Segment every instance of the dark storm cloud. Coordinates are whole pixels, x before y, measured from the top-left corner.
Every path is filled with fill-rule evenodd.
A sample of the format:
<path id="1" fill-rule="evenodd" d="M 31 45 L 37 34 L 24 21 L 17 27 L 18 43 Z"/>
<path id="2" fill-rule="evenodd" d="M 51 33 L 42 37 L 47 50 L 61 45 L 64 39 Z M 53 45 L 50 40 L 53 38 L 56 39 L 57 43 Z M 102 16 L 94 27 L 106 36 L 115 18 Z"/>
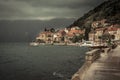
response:
<path id="1" fill-rule="evenodd" d="M 21 1 L 30 3 L 31 4 L 34 6 L 38 6 L 42 7 L 40 6 L 48 7 L 46 6 L 51 7 L 49 6 L 54 7 L 64 7 L 75 8 L 79 8 L 81 6 L 95 6 L 104 1 L 105 0 L 49 0 L 51 1 L 47 0 L 21 0 Z M 16 0 L 18 1 L 20 0 Z"/>
<path id="2" fill-rule="evenodd" d="M 68 18 L 79 17 L 81 16 L 88 11 L 98 5 L 104 1 L 105 0 L 0 0 L 0 19 L 42 19 L 46 20 L 44 19 L 60 18 Z"/>

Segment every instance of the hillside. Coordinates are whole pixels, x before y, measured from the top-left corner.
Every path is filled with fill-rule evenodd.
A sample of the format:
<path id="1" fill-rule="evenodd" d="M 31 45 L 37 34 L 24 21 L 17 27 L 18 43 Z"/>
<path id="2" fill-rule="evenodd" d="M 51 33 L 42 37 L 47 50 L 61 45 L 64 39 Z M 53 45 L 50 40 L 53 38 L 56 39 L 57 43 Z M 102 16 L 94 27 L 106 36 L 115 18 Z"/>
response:
<path id="1" fill-rule="evenodd" d="M 97 20 L 108 19 L 106 20 L 110 23 L 116 23 L 120 24 L 120 0 L 109 0 L 107 1 L 106 1 L 101 4 L 92 10 L 91 10 L 87 13 L 82 16 L 82 17 L 77 20 L 72 24 L 68 27 L 76 26 L 79 26 L 80 28 L 89 27 L 93 21 L 99 21 Z"/>

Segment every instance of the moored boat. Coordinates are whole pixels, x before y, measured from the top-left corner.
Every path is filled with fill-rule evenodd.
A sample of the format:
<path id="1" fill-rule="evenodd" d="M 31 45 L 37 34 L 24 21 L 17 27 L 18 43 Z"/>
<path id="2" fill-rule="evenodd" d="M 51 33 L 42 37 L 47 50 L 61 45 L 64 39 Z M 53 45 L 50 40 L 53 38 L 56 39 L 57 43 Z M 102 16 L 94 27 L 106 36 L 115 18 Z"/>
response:
<path id="1" fill-rule="evenodd" d="M 38 46 L 40 44 L 36 42 L 32 42 L 31 41 L 30 46 Z"/>

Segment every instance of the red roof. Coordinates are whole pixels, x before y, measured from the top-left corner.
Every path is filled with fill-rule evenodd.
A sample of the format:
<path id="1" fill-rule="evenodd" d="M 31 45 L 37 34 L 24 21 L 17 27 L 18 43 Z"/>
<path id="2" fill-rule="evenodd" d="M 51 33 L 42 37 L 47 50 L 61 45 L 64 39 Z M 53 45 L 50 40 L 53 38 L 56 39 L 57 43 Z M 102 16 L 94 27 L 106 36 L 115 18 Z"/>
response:
<path id="1" fill-rule="evenodd" d="M 66 35 L 69 37 L 73 37 L 75 35 L 73 34 L 67 33 Z"/>
<path id="2" fill-rule="evenodd" d="M 72 30 L 67 33 L 71 34 L 82 34 L 84 32 L 81 30 Z"/>
<path id="3" fill-rule="evenodd" d="M 116 27 L 108 27 L 108 31 L 117 31 L 119 29 Z"/>
<path id="4" fill-rule="evenodd" d="M 112 26 L 106 28 L 108 31 L 117 31 L 119 28 Z M 99 28 L 97 29 L 95 30 L 97 31 L 103 31 L 105 28 Z"/>

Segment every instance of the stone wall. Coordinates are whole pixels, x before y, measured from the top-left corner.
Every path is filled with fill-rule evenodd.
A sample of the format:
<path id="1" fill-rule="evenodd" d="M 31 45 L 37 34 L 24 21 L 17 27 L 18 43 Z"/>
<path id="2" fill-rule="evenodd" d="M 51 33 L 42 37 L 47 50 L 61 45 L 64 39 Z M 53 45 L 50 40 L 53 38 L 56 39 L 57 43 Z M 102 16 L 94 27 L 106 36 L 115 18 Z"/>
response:
<path id="1" fill-rule="evenodd" d="M 85 60 L 85 62 L 81 68 L 73 75 L 71 80 L 83 80 L 83 78 L 85 74 L 85 73 L 89 68 L 91 64 L 95 61 L 96 61 L 96 58 L 97 60 L 100 56 L 101 51 L 99 49 L 95 49 L 93 50 L 92 50 L 86 53 Z"/>

